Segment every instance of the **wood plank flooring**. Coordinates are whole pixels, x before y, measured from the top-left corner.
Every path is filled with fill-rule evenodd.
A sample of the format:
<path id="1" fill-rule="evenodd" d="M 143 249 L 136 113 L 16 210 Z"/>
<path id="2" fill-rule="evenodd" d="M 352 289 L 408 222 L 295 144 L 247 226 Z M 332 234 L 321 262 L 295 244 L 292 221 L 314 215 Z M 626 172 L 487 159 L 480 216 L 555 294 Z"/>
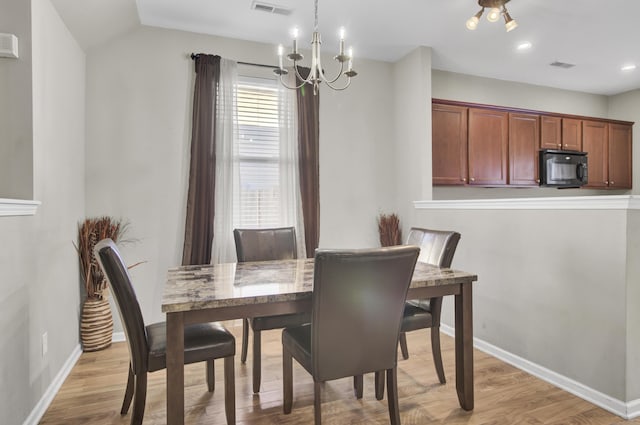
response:
<path id="1" fill-rule="evenodd" d="M 399 401 L 402 425 L 442 424 L 461 425 L 541 425 L 593 425 L 640 424 L 640 420 L 626 421 L 612 414 L 479 351 L 474 352 L 475 378 L 475 408 L 473 412 L 465 412 L 458 406 L 455 385 L 453 339 L 442 334 L 442 347 L 447 383 L 440 386 L 433 366 L 427 330 L 408 333 L 409 360 L 399 360 L 398 371 Z M 41 424 L 129 424 L 131 415 L 119 415 L 127 377 L 128 351 L 125 343 L 116 343 L 101 352 L 83 354 L 42 419 Z M 313 424 L 313 383 L 311 377 L 294 361 L 294 401 L 292 414 L 282 414 L 281 331 L 263 331 L 263 368 L 261 393 L 254 395 L 251 389 L 251 346 L 246 365 L 239 361 L 241 326 L 228 326 L 237 337 L 236 372 L 236 412 L 238 425 Z M 354 399 L 351 379 L 332 381 L 324 385 L 322 412 L 324 424 L 389 424 L 387 400 L 377 401 L 374 396 L 373 375 L 364 377 L 364 399 Z M 204 363 L 185 367 L 185 422 L 189 424 L 225 424 L 223 396 L 223 363 L 220 359 L 216 364 L 216 392 L 207 393 Z M 166 424 L 165 371 L 150 373 L 144 424 Z"/>

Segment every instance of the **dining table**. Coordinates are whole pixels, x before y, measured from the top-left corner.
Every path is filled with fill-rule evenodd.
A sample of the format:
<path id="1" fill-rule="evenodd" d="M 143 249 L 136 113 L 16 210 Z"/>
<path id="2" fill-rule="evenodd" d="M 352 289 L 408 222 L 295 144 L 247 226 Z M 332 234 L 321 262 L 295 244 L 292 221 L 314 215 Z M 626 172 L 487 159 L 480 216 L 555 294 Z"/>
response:
<path id="1" fill-rule="evenodd" d="M 306 259 L 181 266 L 169 269 L 162 297 L 162 311 L 166 313 L 167 335 L 166 359 L 167 425 L 184 424 L 184 327 L 190 324 L 311 311 L 314 273 L 314 259 Z M 472 286 L 478 275 L 418 262 L 415 267 L 407 298 L 416 299 L 453 295 L 454 301 L 456 391 L 461 408 L 470 412 L 474 407 L 473 352 Z"/>

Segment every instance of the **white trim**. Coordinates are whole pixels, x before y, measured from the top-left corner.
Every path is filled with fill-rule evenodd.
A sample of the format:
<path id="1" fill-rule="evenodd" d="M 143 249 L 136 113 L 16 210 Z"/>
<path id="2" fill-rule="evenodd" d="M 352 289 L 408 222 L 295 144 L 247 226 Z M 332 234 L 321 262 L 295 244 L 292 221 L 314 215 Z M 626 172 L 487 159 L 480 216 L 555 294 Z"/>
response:
<path id="1" fill-rule="evenodd" d="M 37 425 L 42 418 L 61 387 L 65 380 L 72 370 L 82 353 L 81 345 L 77 345 L 74 349 L 71 354 L 62 367 L 30 414 L 24 422 L 23 425 Z"/>
<path id="2" fill-rule="evenodd" d="M 605 195 L 600 196 L 553 197 L 537 198 L 486 199 L 444 200 L 413 201 L 416 209 L 444 209 L 467 210 L 550 210 L 640 210 L 640 195 Z"/>
<path id="3" fill-rule="evenodd" d="M 37 208 L 41 203 L 40 201 L 26 200 L 10 199 L 0 198 L 0 216 L 16 216 L 35 215 Z"/>
<path id="4" fill-rule="evenodd" d="M 113 332 L 112 339 L 112 343 L 117 342 L 122 342 L 126 341 L 125 333 L 122 331 L 120 332 Z"/>
<path id="5" fill-rule="evenodd" d="M 474 337 L 474 347 L 513 366 L 587 401 L 625 419 L 631 419 L 640 416 L 640 400 L 634 400 L 626 403 L 589 387 L 583 384 L 523 358 L 508 352 L 502 349 L 484 341 Z M 454 328 L 441 323 L 440 328 L 443 333 L 453 337 L 455 334 Z"/>

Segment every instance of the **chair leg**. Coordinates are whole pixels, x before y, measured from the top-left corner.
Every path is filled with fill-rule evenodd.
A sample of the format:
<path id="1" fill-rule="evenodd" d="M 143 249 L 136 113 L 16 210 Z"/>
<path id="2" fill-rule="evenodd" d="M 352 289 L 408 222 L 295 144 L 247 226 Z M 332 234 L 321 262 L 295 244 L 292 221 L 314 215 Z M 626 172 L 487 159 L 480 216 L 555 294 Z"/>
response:
<path id="1" fill-rule="evenodd" d="M 244 364 L 246 363 L 248 347 L 249 322 L 247 318 L 242 318 L 243 324 L 242 344 L 241 351 L 241 363 Z"/>
<path id="2" fill-rule="evenodd" d="M 400 333 L 399 341 L 403 359 L 406 360 L 409 358 L 408 350 L 407 346 L 406 335 L 405 331 Z"/>
<path id="3" fill-rule="evenodd" d="M 128 378 L 126 387 L 125 394 L 121 410 L 121 415 L 126 415 L 130 406 L 133 397 L 135 378 L 132 370 L 132 366 L 130 363 L 129 367 Z"/>
<path id="4" fill-rule="evenodd" d="M 131 419 L 131 425 L 141 425 L 143 420 L 145 408 L 146 399 L 147 383 L 147 372 L 143 372 L 135 376 L 135 391 L 134 400 L 133 411 Z"/>
<path id="5" fill-rule="evenodd" d="M 439 381 L 441 384 L 445 384 L 446 380 L 442 361 L 440 339 L 440 334 L 439 327 L 431 327 L 431 339 L 432 353 L 435 366 Z"/>
<path id="6" fill-rule="evenodd" d="M 357 399 L 362 399 L 363 395 L 363 375 L 357 375 L 353 377 L 354 383 L 354 392 Z"/>
<path id="7" fill-rule="evenodd" d="M 321 394 L 322 386 L 320 382 L 314 382 L 314 421 L 315 425 L 321 425 Z"/>
<path id="8" fill-rule="evenodd" d="M 400 425 L 400 420 L 398 400 L 397 385 L 397 372 L 395 367 L 386 371 L 387 377 L 387 383 L 388 405 L 391 425 Z"/>
<path id="9" fill-rule="evenodd" d="M 206 378 L 209 392 L 214 392 L 215 388 L 215 377 L 214 360 L 207 360 L 206 363 Z"/>
<path id="10" fill-rule="evenodd" d="M 234 356 L 229 356 L 224 358 L 224 374 L 225 396 L 225 410 L 227 425 L 235 425 L 236 421 L 235 414 L 235 381 L 234 360 Z"/>
<path id="11" fill-rule="evenodd" d="M 384 371 L 378 371 L 376 372 L 375 373 L 375 396 L 377 400 L 382 400 L 384 395 L 384 381 L 385 375 Z"/>
<path id="12" fill-rule="evenodd" d="M 261 331 L 254 330 L 253 333 L 253 392 L 257 394 L 260 390 L 261 382 Z"/>
<path id="13" fill-rule="evenodd" d="M 283 369 L 283 411 L 285 415 L 291 413 L 292 408 L 293 386 L 293 371 L 292 358 L 291 354 L 287 349 L 283 347 L 283 363 L 282 361 Z"/>

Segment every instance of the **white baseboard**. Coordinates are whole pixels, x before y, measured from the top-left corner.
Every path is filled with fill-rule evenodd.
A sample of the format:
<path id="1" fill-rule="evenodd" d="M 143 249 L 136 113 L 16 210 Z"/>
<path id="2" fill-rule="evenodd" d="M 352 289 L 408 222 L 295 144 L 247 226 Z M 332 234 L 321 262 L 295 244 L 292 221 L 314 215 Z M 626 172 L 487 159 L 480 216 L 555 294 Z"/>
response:
<path id="1" fill-rule="evenodd" d="M 125 333 L 122 331 L 120 332 L 113 332 L 112 338 L 112 342 L 122 342 L 126 341 Z"/>
<path id="2" fill-rule="evenodd" d="M 74 349 L 43 395 L 22 425 L 37 425 L 43 416 L 58 392 L 65 380 L 72 370 L 82 353 L 81 345 L 78 344 Z"/>
<path id="3" fill-rule="evenodd" d="M 606 410 L 625 419 L 632 419 L 640 416 L 640 399 L 628 402 L 624 402 L 602 393 L 583 384 L 523 358 L 508 352 L 496 346 L 474 337 L 474 347 L 532 375 Z M 455 335 L 454 328 L 447 325 L 441 324 L 440 328 L 442 332 L 452 337 Z"/>

